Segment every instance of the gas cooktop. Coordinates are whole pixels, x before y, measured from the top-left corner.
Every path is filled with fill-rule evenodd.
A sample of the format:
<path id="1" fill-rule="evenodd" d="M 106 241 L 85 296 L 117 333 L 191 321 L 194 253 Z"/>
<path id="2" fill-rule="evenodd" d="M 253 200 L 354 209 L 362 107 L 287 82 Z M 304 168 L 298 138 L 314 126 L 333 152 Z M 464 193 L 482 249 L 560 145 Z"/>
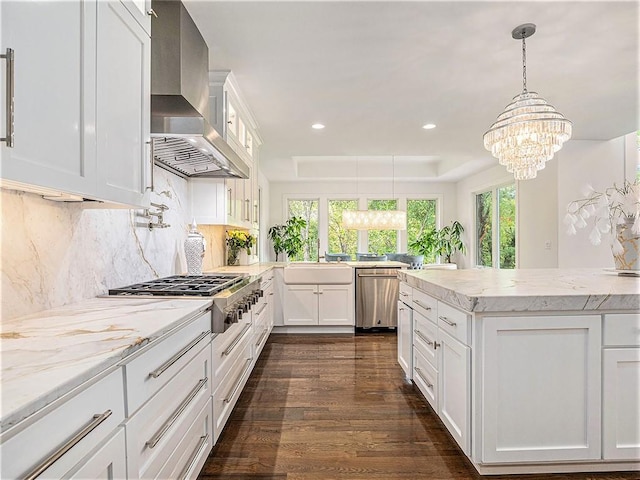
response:
<path id="1" fill-rule="evenodd" d="M 234 274 L 204 274 L 206 275 L 186 276 L 180 275 L 156 279 L 119 288 L 109 289 L 109 295 L 118 295 L 122 296 L 131 295 L 178 296 L 211 296 L 230 288 L 239 283 L 244 279 L 244 275 Z"/>

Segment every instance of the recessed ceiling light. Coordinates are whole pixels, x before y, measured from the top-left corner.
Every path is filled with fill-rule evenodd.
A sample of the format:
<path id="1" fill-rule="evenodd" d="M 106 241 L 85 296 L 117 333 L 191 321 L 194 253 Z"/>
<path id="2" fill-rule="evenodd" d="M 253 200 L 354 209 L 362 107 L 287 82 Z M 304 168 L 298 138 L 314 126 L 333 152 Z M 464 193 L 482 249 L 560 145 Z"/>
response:
<path id="1" fill-rule="evenodd" d="M 314 129 L 319 130 L 326 128 L 324 127 L 326 126 L 320 123 L 316 123 L 312 125 L 313 130 Z"/>
<path id="2" fill-rule="evenodd" d="M 429 123 L 424 125 L 423 124 L 422 128 L 428 130 L 428 129 L 432 129 L 436 128 L 436 125 L 432 123 Z"/>

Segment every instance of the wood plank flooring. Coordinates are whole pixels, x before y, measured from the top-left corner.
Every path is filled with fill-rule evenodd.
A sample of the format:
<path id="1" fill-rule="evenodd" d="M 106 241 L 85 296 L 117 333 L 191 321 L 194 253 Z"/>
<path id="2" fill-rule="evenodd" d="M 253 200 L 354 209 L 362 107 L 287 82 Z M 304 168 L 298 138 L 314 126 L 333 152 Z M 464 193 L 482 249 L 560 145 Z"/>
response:
<path id="1" fill-rule="evenodd" d="M 271 335 L 224 430 L 199 476 L 200 480 L 229 479 L 258 480 L 298 480 L 363 479 L 371 480 L 418 479 L 445 480 L 519 478 L 515 476 L 482 477 L 477 474 L 415 387 L 403 380 L 402 372 L 396 361 L 396 334 L 383 333 L 360 335 Z M 521 476 L 527 480 L 616 480 L 640 478 L 639 472 L 628 473 L 539 475 Z"/>

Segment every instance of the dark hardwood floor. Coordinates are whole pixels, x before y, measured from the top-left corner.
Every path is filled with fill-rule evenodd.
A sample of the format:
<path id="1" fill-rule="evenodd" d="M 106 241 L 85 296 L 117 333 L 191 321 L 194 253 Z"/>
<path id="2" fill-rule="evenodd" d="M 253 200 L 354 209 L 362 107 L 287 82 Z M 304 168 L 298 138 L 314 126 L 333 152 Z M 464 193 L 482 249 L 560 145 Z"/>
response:
<path id="1" fill-rule="evenodd" d="M 272 335 L 267 344 L 224 430 L 199 476 L 201 480 L 226 479 L 264 480 L 269 479 L 297 480 L 352 479 L 388 480 L 401 479 L 505 479 L 519 476 L 482 477 L 477 474 L 415 387 L 403 380 L 402 372 L 396 361 L 396 335 L 383 333 L 352 336 L 324 335 Z M 541 475 L 520 476 L 528 480 L 554 479 L 615 480 L 640 478 L 639 472 L 629 473 Z"/>

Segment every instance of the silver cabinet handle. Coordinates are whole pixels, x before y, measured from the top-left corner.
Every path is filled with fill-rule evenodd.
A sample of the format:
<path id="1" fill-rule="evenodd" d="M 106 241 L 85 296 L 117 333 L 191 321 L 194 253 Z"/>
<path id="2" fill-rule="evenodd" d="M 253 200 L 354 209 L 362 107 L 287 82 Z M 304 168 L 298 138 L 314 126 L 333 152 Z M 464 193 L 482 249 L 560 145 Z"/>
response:
<path id="1" fill-rule="evenodd" d="M 259 212 L 258 208 L 258 204 L 256 203 L 254 203 L 254 223 L 258 223 L 259 221 L 259 216 L 258 212 Z"/>
<path id="2" fill-rule="evenodd" d="M 258 341 L 255 345 L 255 346 L 259 346 L 262 341 L 264 338 L 268 330 L 268 329 L 265 328 L 263 331 L 263 332 Z"/>
<path id="3" fill-rule="evenodd" d="M 155 16 L 153 17 L 158 18 L 157 13 L 152 9 L 150 9 L 145 13 L 150 16 Z"/>
<path id="4" fill-rule="evenodd" d="M 90 433 L 106 420 L 112 414 L 112 410 L 107 410 L 101 414 L 97 414 L 92 417 L 92 421 L 89 423 L 79 431 L 62 446 L 55 451 L 35 468 L 24 477 L 25 480 L 33 480 L 39 476 L 59 459 L 67 452 L 71 449 Z"/>
<path id="5" fill-rule="evenodd" d="M 385 279 L 398 279 L 397 275 L 376 274 L 360 274 L 359 272 L 358 277 L 378 278 Z"/>
<path id="6" fill-rule="evenodd" d="M 256 316 L 259 316 L 264 310 L 267 306 L 267 305 L 265 302 L 260 309 L 260 310 L 256 312 Z"/>
<path id="7" fill-rule="evenodd" d="M 401 311 L 405 311 L 405 308 L 400 307 L 399 310 Z"/>
<path id="8" fill-rule="evenodd" d="M 429 306 L 424 304 L 418 300 L 415 300 L 414 298 L 414 303 L 428 311 L 432 310 L 432 307 Z"/>
<path id="9" fill-rule="evenodd" d="M 423 334 L 419 330 L 415 329 L 414 328 L 414 333 L 426 343 L 430 346 L 434 346 L 434 342 L 430 340 Z"/>
<path id="10" fill-rule="evenodd" d="M 203 332 L 197 337 L 177 353 L 161 366 L 157 369 L 149 373 L 149 376 L 153 378 L 157 378 L 175 363 L 190 350 L 204 338 L 206 337 L 211 333 L 208 331 Z"/>
<path id="11" fill-rule="evenodd" d="M 245 199 L 245 221 L 250 221 L 250 199 Z"/>
<path id="12" fill-rule="evenodd" d="M 247 331 L 250 327 L 251 329 L 251 324 L 246 324 L 246 325 L 242 331 L 238 334 L 229 346 L 222 354 L 222 356 L 228 356 L 233 350 L 239 342 L 240 340 Z"/>
<path id="13" fill-rule="evenodd" d="M 441 343 L 439 343 L 435 341 L 434 342 L 434 350 L 441 346 Z"/>
<path id="14" fill-rule="evenodd" d="M 457 325 L 456 323 L 451 321 L 446 318 L 448 317 L 442 316 L 437 317 L 442 321 L 449 325 L 454 327 Z"/>
<path id="15" fill-rule="evenodd" d="M 224 403 L 230 403 L 231 400 L 234 396 L 241 384 L 241 380 L 247 369 L 250 365 L 250 363 L 253 359 L 252 358 L 248 358 L 245 363 L 247 364 L 247 368 L 246 366 L 242 371 L 237 380 L 237 382 L 235 386 L 232 390 L 230 394 L 224 399 L 223 400 Z"/>
<path id="16" fill-rule="evenodd" d="M 15 79 L 15 54 L 13 49 L 7 48 L 5 54 L 0 54 L 0 58 L 4 58 L 6 61 L 6 103 L 5 107 L 6 121 L 6 136 L 1 138 L 0 141 L 6 142 L 6 147 L 14 147 L 14 115 L 15 107 L 14 103 L 15 97 L 14 91 Z"/>
<path id="17" fill-rule="evenodd" d="M 179 480 L 183 480 L 187 478 L 189 473 L 193 468 L 199 457 L 203 451 L 209 439 L 209 434 L 205 434 L 207 435 L 201 436 L 197 446 L 193 453 L 189 459 L 185 468 L 179 476 Z"/>
<path id="18" fill-rule="evenodd" d="M 199 381 L 168 419 L 161 427 L 145 444 L 148 448 L 154 448 L 170 428 L 176 421 L 188 406 L 202 388 L 206 385 L 208 378 L 204 378 Z"/>
<path id="19" fill-rule="evenodd" d="M 414 367 L 414 369 L 420 378 L 424 381 L 428 388 L 433 388 L 433 384 L 428 381 L 422 372 L 422 370 L 418 367 Z"/>
<path id="20" fill-rule="evenodd" d="M 147 142 L 150 146 L 150 186 L 146 188 L 152 192 L 154 192 L 154 167 L 155 161 L 154 144 L 153 139 L 152 139 Z"/>
<path id="21" fill-rule="evenodd" d="M 400 295 L 406 297 L 410 295 L 405 292 L 400 292 Z"/>

